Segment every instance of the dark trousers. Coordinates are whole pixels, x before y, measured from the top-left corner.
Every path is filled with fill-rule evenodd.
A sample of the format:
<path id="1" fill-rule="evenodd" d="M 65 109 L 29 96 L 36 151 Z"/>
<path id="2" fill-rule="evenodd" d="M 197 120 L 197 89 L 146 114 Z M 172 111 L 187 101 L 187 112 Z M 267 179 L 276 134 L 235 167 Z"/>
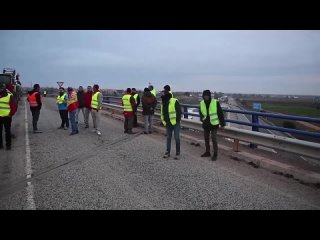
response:
<path id="1" fill-rule="evenodd" d="M 133 115 L 129 117 L 126 117 L 125 115 L 124 128 L 125 132 L 132 132 L 134 117 L 134 115 Z"/>
<path id="2" fill-rule="evenodd" d="M 66 110 L 59 110 L 60 116 L 62 121 L 61 126 L 62 127 L 67 126 L 65 127 L 69 128 L 69 126 L 68 111 Z"/>
<path id="3" fill-rule="evenodd" d="M 137 111 L 135 111 L 134 114 L 133 123 L 133 127 L 138 127 L 137 118 Z"/>
<path id="4" fill-rule="evenodd" d="M 204 129 L 204 138 L 205 140 L 206 152 L 208 152 L 209 154 L 210 150 L 210 134 L 211 132 L 211 137 L 213 144 L 213 149 L 215 154 L 219 153 L 218 152 L 217 134 L 217 130 L 219 129 Z"/>
<path id="5" fill-rule="evenodd" d="M 174 126 L 170 125 L 167 125 L 167 152 L 170 153 L 171 149 L 171 144 L 172 134 L 174 131 L 174 135 L 176 144 L 176 155 L 180 155 L 180 123 L 178 123 Z"/>
<path id="6" fill-rule="evenodd" d="M 3 140 L 2 135 L 3 125 L 5 130 L 6 145 L 7 147 L 11 146 L 11 127 L 12 117 L 8 117 L 10 116 L 6 117 L 0 117 L 0 146 L 3 146 Z"/>
<path id="7" fill-rule="evenodd" d="M 33 125 L 33 129 L 34 131 L 38 130 L 37 125 L 39 119 L 40 113 L 40 109 L 32 108 L 30 108 L 32 113 L 33 120 L 32 121 Z"/>

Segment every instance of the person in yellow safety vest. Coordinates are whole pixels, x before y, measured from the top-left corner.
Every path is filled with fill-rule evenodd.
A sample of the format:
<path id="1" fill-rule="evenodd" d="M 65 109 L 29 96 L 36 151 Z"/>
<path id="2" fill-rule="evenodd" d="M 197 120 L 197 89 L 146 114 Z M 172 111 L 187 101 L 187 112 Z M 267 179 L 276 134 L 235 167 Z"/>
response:
<path id="1" fill-rule="evenodd" d="M 69 127 L 69 122 L 67 106 L 67 102 L 68 98 L 64 88 L 62 87 L 60 87 L 59 90 L 59 94 L 56 101 L 61 119 L 61 122 L 62 120 L 60 127 L 57 129 L 62 129 L 67 130 Z"/>
<path id="2" fill-rule="evenodd" d="M 134 116 L 133 123 L 133 127 L 138 127 L 137 118 L 137 109 L 140 104 L 140 97 L 135 88 L 132 88 L 132 93 L 130 94 L 134 97 L 135 101 Z"/>
<path id="3" fill-rule="evenodd" d="M 170 89 L 167 84 L 164 88 L 163 92 L 164 94 L 160 97 L 162 98 L 161 111 L 161 120 L 164 126 L 166 127 L 167 131 L 167 144 L 166 151 L 163 157 L 165 158 L 169 158 L 170 157 L 171 145 L 172 133 L 174 132 L 175 139 L 176 145 L 176 154 L 175 159 L 178 160 L 180 159 L 180 131 L 181 111 L 181 107 L 178 100 L 175 98 L 173 98 L 171 93 L 170 92 L 169 93 Z"/>
<path id="4" fill-rule="evenodd" d="M 97 135 L 101 136 L 100 126 L 99 128 L 100 120 L 100 110 L 102 109 L 103 97 L 102 93 L 99 90 L 99 85 L 95 84 L 93 87 L 93 92 L 91 104 L 91 112 L 93 120 L 93 127 L 94 129 L 92 131 L 97 133 Z"/>
<path id="5" fill-rule="evenodd" d="M 136 105 L 134 97 L 132 96 L 132 92 L 130 88 L 127 88 L 126 93 L 122 98 L 122 103 L 124 110 L 123 114 L 124 114 L 125 119 L 124 124 L 124 133 L 133 134 L 132 130 L 133 126 L 134 116 L 134 110 Z"/>
<path id="6" fill-rule="evenodd" d="M 211 132 L 211 136 L 213 144 L 213 153 L 212 160 L 215 161 L 217 160 L 218 150 L 217 135 L 217 131 L 220 125 L 223 129 L 225 125 L 226 125 L 222 109 L 220 105 L 218 100 L 211 98 L 211 94 L 210 90 L 205 90 L 202 95 L 203 99 L 200 103 L 200 119 L 203 124 L 202 124 L 204 131 L 204 138 L 205 140 L 206 152 L 200 156 L 203 157 L 210 157 L 210 142 L 209 138 Z"/>
<path id="7" fill-rule="evenodd" d="M 8 93 L 5 84 L 0 84 L 0 149 L 3 149 L 3 142 L 2 135 L 3 125 L 5 129 L 6 148 L 7 150 L 11 150 L 11 128 L 12 116 L 16 113 L 17 109 L 17 105 L 13 98 L 13 95 Z"/>
<path id="8" fill-rule="evenodd" d="M 154 85 L 149 85 L 149 87 L 148 87 L 151 93 L 156 97 L 157 92 L 156 91 L 153 86 Z"/>

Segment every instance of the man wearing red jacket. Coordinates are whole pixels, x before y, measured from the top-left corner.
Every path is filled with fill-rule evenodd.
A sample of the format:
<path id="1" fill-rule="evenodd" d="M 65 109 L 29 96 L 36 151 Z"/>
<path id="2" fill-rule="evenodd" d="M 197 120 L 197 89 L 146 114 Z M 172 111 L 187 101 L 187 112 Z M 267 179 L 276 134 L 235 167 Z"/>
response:
<path id="1" fill-rule="evenodd" d="M 12 94 L 7 92 L 6 85 L 4 84 L 0 84 L 0 149 L 3 149 L 2 130 L 4 125 L 5 130 L 6 146 L 6 150 L 11 150 L 11 128 L 12 116 L 16 113 L 17 109 L 17 106 Z"/>
<path id="2" fill-rule="evenodd" d="M 85 128 L 89 128 L 89 116 L 91 112 L 91 106 L 92 96 L 93 94 L 92 87 L 90 86 L 87 87 L 87 92 L 85 92 L 84 97 L 84 104 L 85 108 L 84 113 L 85 120 L 84 118 L 85 124 Z M 92 114 L 91 115 L 92 117 Z"/>
<path id="3" fill-rule="evenodd" d="M 124 112 L 123 113 L 125 118 L 124 125 L 124 133 L 133 134 L 132 130 L 133 126 L 134 116 L 134 110 L 136 105 L 134 97 L 131 95 L 131 91 L 132 92 L 130 88 L 127 88 L 126 94 L 123 96 L 122 100 L 122 104 L 124 108 Z"/>

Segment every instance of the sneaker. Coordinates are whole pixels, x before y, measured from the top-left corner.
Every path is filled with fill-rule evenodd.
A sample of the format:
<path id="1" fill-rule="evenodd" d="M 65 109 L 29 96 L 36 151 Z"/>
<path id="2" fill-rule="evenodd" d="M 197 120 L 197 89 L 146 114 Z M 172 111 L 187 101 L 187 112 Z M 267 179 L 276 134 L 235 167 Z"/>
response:
<path id="1" fill-rule="evenodd" d="M 76 130 L 76 134 L 80 133 L 78 132 L 80 131 Z"/>
<path id="2" fill-rule="evenodd" d="M 96 131 L 97 135 L 101 136 L 101 132 L 98 130 Z"/>
<path id="3" fill-rule="evenodd" d="M 174 159 L 176 160 L 180 160 L 181 158 L 180 154 L 178 155 L 176 155 Z"/>
<path id="4" fill-rule="evenodd" d="M 75 132 L 71 132 L 69 135 L 71 136 L 72 135 L 78 134 Z"/>
<path id="5" fill-rule="evenodd" d="M 128 133 L 127 129 L 126 131 L 125 129 L 124 133 Z"/>
<path id="6" fill-rule="evenodd" d="M 210 152 L 205 152 L 205 153 L 200 156 L 202 157 L 210 157 L 211 156 Z"/>
<path id="7" fill-rule="evenodd" d="M 56 129 L 65 129 L 63 128 L 65 127 L 61 126 Z"/>
<path id="8" fill-rule="evenodd" d="M 148 134 L 148 133 L 144 131 L 143 134 Z"/>
<path id="9" fill-rule="evenodd" d="M 33 133 L 42 133 L 42 131 L 38 130 L 34 130 Z"/>
<path id="10" fill-rule="evenodd" d="M 68 127 L 65 127 L 62 129 L 67 130 L 68 130 Z"/>
<path id="11" fill-rule="evenodd" d="M 96 132 L 96 129 L 93 129 L 92 132 Z"/>
<path id="12" fill-rule="evenodd" d="M 6 150 L 11 150 L 11 146 L 6 146 Z"/>
<path id="13" fill-rule="evenodd" d="M 128 133 L 129 134 L 134 134 L 136 133 L 131 131 L 133 130 L 129 130 Z"/>
<path id="14" fill-rule="evenodd" d="M 85 128 L 89 128 L 88 124 L 87 126 L 86 124 Z"/>
<path id="15" fill-rule="evenodd" d="M 170 153 L 168 152 L 166 152 L 163 157 L 164 158 L 169 158 L 170 157 Z"/>

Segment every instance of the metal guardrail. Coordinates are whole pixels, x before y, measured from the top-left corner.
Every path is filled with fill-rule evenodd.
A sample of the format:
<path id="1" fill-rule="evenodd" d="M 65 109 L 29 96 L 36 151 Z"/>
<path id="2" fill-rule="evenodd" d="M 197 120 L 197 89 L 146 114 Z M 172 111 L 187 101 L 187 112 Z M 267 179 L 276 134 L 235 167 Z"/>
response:
<path id="1" fill-rule="evenodd" d="M 226 127 L 218 131 L 218 135 L 224 137 L 234 139 L 235 144 L 239 144 L 239 140 L 242 141 L 285 151 L 309 157 L 320 160 L 320 144 L 311 142 L 279 136 L 258 132 L 247 130 L 240 129 L 232 127 Z M 199 131 L 203 131 L 202 125 L 201 121 L 197 122 L 182 118 L 181 123 L 182 127 Z M 119 112 L 123 112 L 123 107 L 119 103 L 115 104 L 105 102 L 104 104 L 106 107 Z M 155 116 L 159 122 L 160 120 L 160 113 L 155 111 Z M 142 112 L 141 107 L 137 110 L 141 114 Z M 258 125 L 256 124 L 252 123 L 251 126 Z M 269 126 L 270 130 L 273 127 Z M 239 147 L 234 147 L 235 150 Z M 198 117 L 200 115 L 194 114 Z M 230 122 L 236 120 L 229 120 Z M 192 105 L 186 105 L 189 106 L 194 106 Z M 238 123 L 239 121 L 235 121 Z"/>

